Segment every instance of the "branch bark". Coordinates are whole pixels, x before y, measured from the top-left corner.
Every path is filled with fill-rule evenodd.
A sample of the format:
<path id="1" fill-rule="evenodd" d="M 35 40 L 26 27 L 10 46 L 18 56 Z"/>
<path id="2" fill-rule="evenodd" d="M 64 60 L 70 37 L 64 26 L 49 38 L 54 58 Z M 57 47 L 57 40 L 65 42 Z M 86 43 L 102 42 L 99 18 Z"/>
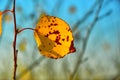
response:
<path id="1" fill-rule="evenodd" d="M 71 80 L 74 80 L 76 74 L 78 69 L 79 69 L 79 67 L 82 61 L 82 59 L 85 53 L 86 48 L 90 34 L 91 34 L 92 30 L 94 27 L 98 19 L 98 16 L 100 12 L 102 6 L 103 0 L 101 0 L 99 3 L 98 8 L 95 15 L 93 22 L 89 25 L 87 30 L 87 34 L 84 40 L 83 45 L 81 51 L 82 49 L 81 53 L 78 58 L 77 63 L 75 66 L 74 70 L 71 76 L 70 77 Z"/>
<path id="2" fill-rule="evenodd" d="M 13 0 L 13 12 L 14 24 L 14 35 L 13 46 L 14 58 L 14 69 L 13 80 L 16 80 L 16 76 L 17 64 L 17 57 L 18 49 L 17 51 L 16 46 L 17 34 L 18 30 L 16 26 L 16 20 L 15 7 L 16 0 Z"/>

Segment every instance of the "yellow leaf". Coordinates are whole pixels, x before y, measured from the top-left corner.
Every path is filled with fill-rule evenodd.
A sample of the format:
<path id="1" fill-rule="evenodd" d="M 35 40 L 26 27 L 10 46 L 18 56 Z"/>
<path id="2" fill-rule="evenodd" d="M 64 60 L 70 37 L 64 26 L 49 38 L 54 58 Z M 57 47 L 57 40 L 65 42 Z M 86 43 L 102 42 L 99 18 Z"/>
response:
<path id="1" fill-rule="evenodd" d="M 2 34 L 2 12 L 0 12 L 0 37 Z"/>
<path id="2" fill-rule="evenodd" d="M 44 15 L 45 16 L 41 17 L 37 24 L 34 32 L 34 36 L 39 49 L 40 53 L 47 57 L 52 58 L 61 58 L 65 56 L 66 54 L 71 53 L 76 51 L 75 47 L 74 46 L 72 32 L 68 24 L 63 20 L 57 17 Z"/>

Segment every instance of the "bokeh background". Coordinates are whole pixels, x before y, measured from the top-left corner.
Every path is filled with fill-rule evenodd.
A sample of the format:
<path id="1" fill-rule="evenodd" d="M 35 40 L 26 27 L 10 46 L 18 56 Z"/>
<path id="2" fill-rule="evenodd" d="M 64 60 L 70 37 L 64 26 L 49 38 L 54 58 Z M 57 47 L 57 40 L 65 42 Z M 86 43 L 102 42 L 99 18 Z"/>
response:
<path id="1" fill-rule="evenodd" d="M 66 21 L 70 26 L 73 32 L 75 46 L 77 50 L 75 53 L 69 54 L 68 55 L 61 59 L 56 59 L 58 60 L 47 58 L 41 55 L 37 48 L 36 42 L 35 42 L 33 34 L 33 31 L 29 30 L 27 30 L 19 34 L 17 40 L 18 57 L 17 78 L 19 80 L 119 80 L 120 78 L 120 23 L 120 0 L 16 0 L 16 12 L 17 28 L 19 29 L 28 27 L 33 28 L 36 26 L 36 23 L 41 15 L 45 14 L 55 16 L 60 18 Z M 12 44 L 14 35 L 13 18 L 13 17 L 12 13 L 8 12 L 3 15 L 2 30 L 3 32 L 1 37 L 0 35 L 0 80 L 12 80 L 14 64 L 13 55 L 13 49 Z M 11 10 L 13 6 L 13 0 L 0 0 L 0 11 L 9 10 Z"/>

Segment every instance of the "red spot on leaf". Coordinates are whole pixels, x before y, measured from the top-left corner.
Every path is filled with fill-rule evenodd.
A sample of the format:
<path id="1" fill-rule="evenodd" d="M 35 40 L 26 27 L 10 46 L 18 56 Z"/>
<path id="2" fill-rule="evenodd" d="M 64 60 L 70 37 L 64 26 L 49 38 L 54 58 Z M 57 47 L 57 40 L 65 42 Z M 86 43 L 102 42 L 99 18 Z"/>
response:
<path id="1" fill-rule="evenodd" d="M 49 34 L 57 34 L 61 33 L 57 30 L 55 30 L 52 32 L 49 31 Z"/>
<path id="2" fill-rule="evenodd" d="M 57 31 L 54 30 L 53 34 L 59 34 L 60 33 L 57 29 Z"/>
<path id="3" fill-rule="evenodd" d="M 69 40 L 69 36 L 68 35 L 66 39 L 67 39 L 68 42 Z"/>
<path id="4" fill-rule="evenodd" d="M 65 39 L 62 39 L 63 42 Z"/>
<path id="5" fill-rule="evenodd" d="M 54 20 L 51 21 L 54 22 Z"/>
<path id="6" fill-rule="evenodd" d="M 52 22 L 50 25 L 53 26 Z"/>
<path id="7" fill-rule="evenodd" d="M 69 50 L 70 53 L 77 51 L 76 50 L 74 46 L 74 44 L 72 40 L 71 43 Z"/>
<path id="8" fill-rule="evenodd" d="M 53 33 L 49 31 L 49 34 L 51 34 Z"/>
<path id="9" fill-rule="evenodd" d="M 54 24 L 54 26 L 57 26 L 59 24 Z"/>
<path id="10" fill-rule="evenodd" d="M 70 27 L 68 30 L 69 31 L 71 31 Z"/>
<path id="11" fill-rule="evenodd" d="M 48 34 L 44 36 L 46 37 L 50 36 L 48 35 Z"/>
<path id="12" fill-rule="evenodd" d="M 49 24 L 48 27 L 51 27 Z"/>
<path id="13" fill-rule="evenodd" d="M 57 45 L 61 45 L 60 41 L 59 43 L 60 37 L 60 36 L 59 34 L 56 38 L 55 43 L 56 41 Z"/>

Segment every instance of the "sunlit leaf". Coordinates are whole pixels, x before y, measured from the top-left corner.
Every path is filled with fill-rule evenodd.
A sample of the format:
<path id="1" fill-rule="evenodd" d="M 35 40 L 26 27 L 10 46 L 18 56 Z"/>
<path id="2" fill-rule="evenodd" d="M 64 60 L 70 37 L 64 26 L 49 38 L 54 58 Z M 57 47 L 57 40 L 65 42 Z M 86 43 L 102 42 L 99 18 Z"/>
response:
<path id="1" fill-rule="evenodd" d="M 0 37 L 2 34 L 2 12 L 0 12 Z"/>
<path id="2" fill-rule="evenodd" d="M 52 16 L 48 16 L 46 15 L 42 17 L 41 18 L 38 22 L 34 32 L 34 36 L 39 49 L 40 53 L 47 57 L 54 58 L 61 58 L 65 56 L 66 54 L 71 53 L 76 51 L 76 49 L 74 47 L 72 32 L 68 24 L 63 20 L 59 18 Z"/>

